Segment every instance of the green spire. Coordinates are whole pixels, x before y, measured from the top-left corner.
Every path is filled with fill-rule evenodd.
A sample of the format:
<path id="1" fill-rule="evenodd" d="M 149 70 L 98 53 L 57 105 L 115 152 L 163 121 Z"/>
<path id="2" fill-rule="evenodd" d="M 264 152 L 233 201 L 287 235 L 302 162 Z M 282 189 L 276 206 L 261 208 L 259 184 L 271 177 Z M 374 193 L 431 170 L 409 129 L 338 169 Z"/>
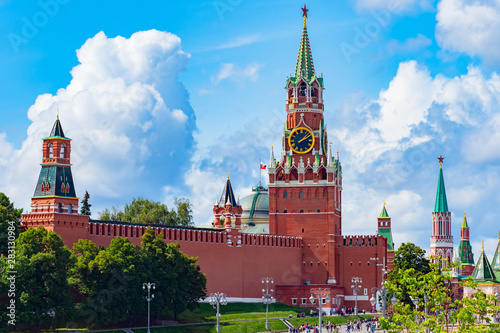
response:
<path id="1" fill-rule="evenodd" d="M 499 234 L 499 239 L 495 253 L 493 258 L 492 265 L 493 270 L 498 271 L 500 271 L 500 231 Z"/>
<path id="2" fill-rule="evenodd" d="M 434 213 L 441 212 L 448 212 L 448 208 L 446 196 L 444 180 L 442 168 L 442 157 L 440 157 L 440 169 L 438 183 L 436 198 Z"/>
<path id="3" fill-rule="evenodd" d="M 466 213 L 464 211 L 464 216 L 461 228 L 469 228 L 468 225 L 466 217 Z"/>
<path id="4" fill-rule="evenodd" d="M 386 203 L 384 203 L 383 208 L 379 217 L 380 218 L 389 218 L 389 216 L 385 207 L 386 205 Z"/>
<path id="5" fill-rule="evenodd" d="M 300 44 L 295 74 L 296 79 L 302 76 L 308 81 L 314 76 L 315 76 L 315 72 L 313 62 L 307 30 L 306 22 L 307 16 L 307 10 L 304 5 L 303 12 L 304 22 L 302 35 Z"/>
<path id="6" fill-rule="evenodd" d="M 496 277 L 490 264 L 485 254 L 484 249 L 484 242 L 483 244 L 483 248 L 473 273 L 472 276 L 475 280 L 491 280 L 495 281 Z"/>

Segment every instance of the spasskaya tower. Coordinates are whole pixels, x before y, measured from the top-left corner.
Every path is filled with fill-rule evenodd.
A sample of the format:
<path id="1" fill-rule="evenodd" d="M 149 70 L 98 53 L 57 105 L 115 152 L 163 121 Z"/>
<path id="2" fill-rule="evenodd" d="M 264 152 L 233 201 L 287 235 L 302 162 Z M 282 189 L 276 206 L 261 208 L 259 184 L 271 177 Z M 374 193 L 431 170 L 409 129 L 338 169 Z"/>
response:
<path id="1" fill-rule="evenodd" d="M 342 171 L 338 156 L 334 157 L 329 146 L 324 115 L 323 90 L 324 84 L 322 75 L 318 76 L 315 70 L 307 30 L 307 8 L 302 8 L 304 21 L 297 62 L 294 76 L 286 77 L 286 105 L 287 115 L 282 138 L 282 152 L 276 158 L 272 149 L 269 165 L 269 222 L 270 234 L 296 236 L 302 237 L 303 243 L 301 283 L 337 285 L 343 283 L 339 274 L 340 267 L 339 258 L 342 250 L 341 217 Z"/>

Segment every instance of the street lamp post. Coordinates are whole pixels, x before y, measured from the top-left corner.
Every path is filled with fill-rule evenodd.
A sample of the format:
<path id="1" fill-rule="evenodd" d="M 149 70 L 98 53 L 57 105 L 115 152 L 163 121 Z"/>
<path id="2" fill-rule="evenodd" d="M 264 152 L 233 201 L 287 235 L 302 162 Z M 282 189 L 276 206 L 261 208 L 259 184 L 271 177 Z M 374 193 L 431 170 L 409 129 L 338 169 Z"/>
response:
<path id="1" fill-rule="evenodd" d="M 355 313 L 356 317 L 358 315 L 357 298 L 357 293 L 360 291 L 362 280 L 360 277 L 353 277 L 351 281 L 351 282 L 355 284 L 350 287 L 352 288 L 355 296 Z"/>
<path id="2" fill-rule="evenodd" d="M 321 333 L 322 331 L 322 305 L 323 297 L 327 303 L 331 300 L 330 296 L 330 292 L 328 289 L 324 289 L 318 288 L 320 289 L 311 289 L 311 296 L 309 299 L 313 305 L 316 299 L 312 294 L 316 293 L 319 305 L 319 332 Z"/>
<path id="3" fill-rule="evenodd" d="M 154 298 L 154 294 L 152 294 L 150 293 L 151 289 L 155 290 L 155 283 L 151 283 L 150 282 L 146 283 L 143 283 L 143 289 L 146 289 L 147 286 L 148 292 L 148 297 L 147 295 L 146 300 L 148 303 L 148 326 L 147 333 L 150 333 L 150 303 L 153 298 Z"/>
<path id="4" fill-rule="evenodd" d="M 226 295 L 225 293 L 221 293 L 215 292 L 217 293 L 211 293 L 209 299 L 209 304 L 213 306 L 217 311 L 216 318 L 217 316 L 217 324 L 216 329 L 218 333 L 220 333 L 220 325 L 219 321 L 220 313 L 220 305 L 225 305 L 227 304 Z"/>
<path id="5" fill-rule="evenodd" d="M 273 284 L 273 278 L 272 278 L 267 277 L 262 279 L 262 283 L 266 283 L 266 289 L 262 289 L 263 294 L 262 299 L 264 304 L 266 304 L 266 329 L 270 331 L 269 318 L 268 311 L 269 307 L 269 304 L 273 301 L 272 292 L 273 294 L 273 289 L 269 289 L 269 283 Z"/>

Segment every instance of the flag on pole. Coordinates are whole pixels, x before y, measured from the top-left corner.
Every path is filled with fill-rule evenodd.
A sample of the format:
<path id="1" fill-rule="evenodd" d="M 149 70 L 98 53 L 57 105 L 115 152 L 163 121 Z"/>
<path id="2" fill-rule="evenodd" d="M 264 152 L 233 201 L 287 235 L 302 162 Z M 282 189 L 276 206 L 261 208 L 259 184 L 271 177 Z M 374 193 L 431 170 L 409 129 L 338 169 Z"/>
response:
<path id="1" fill-rule="evenodd" d="M 261 161 L 260 163 L 260 169 L 266 169 L 266 165 L 264 165 Z"/>

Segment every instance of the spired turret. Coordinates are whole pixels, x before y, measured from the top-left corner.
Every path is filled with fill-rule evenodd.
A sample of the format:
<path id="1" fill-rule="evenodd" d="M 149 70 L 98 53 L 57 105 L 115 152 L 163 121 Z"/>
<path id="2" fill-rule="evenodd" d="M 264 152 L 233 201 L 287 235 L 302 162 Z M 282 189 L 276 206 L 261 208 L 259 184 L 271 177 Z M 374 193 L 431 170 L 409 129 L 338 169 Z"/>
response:
<path id="1" fill-rule="evenodd" d="M 484 248 L 484 242 L 483 244 L 482 251 L 479 258 L 475 268 L 472 274 L 474 280 L 482 282 L 498 282 L 495 274 L 485 253 Z"/>
<path id="2" fill-rule="evenodd" d="M 438 159 L 440 164 L 440 166 L 436 196 L 435 207 L 431 217 L 433 217 L 432 224 L 432 233 L 430 241 L 431 245 L 430 250 L 430 254 L 446 260 L 440 260 L 443 267 L 453 260 L 453 237 L 451 234 L 451 214 L 448 209 L 442 165 L 444 159 L 441 155 Z"/>
<path id="3" fill-rule="evenodd" d="M 234 227 L 240 230 L 241 226 L 241 219 L 242 209 L 239 200 L 237 201 L 232 188 L 228 173 L 227 179 L 221 195 L 220 199 L 215 202 L 213 210 L 214 216 L 214 228 L 221 228 L 221 223 L 223 220 L 225 228 L 231 228 L 233 225 L 233 218 L 234 220 Z"/>
<path id="4" fill-rule="evenodd" d="M 54 231 L 63 236 L 65 244 L 70 247 L 81 238 L 87 238 L 87 227 L 90 216 L 84 215 L 79 215 L 78 205 L 79 201 L 76 195 L 71 168 L 71 139 L 65 136 L 59 117 L 58 115 L 56 120 L 48 137 L 43 138 L 41 170 L 39 176 L 31 202 L 31 213 L 22 215 L 22 221 L 25 228 L 42 226 L 50 231 Z"/>
<path id="5" fill-rule="evenodd" d="M 472 249 L 469 238 L 469 229 L 465 211 L 464 216 L 461 228 L 461 237 L 458 251 L 459 253 L 459 259 L 462 264 L 461 273 L 462 276 L 469 276 L 473 273 L 474 269 L 474 262 Z"/>

